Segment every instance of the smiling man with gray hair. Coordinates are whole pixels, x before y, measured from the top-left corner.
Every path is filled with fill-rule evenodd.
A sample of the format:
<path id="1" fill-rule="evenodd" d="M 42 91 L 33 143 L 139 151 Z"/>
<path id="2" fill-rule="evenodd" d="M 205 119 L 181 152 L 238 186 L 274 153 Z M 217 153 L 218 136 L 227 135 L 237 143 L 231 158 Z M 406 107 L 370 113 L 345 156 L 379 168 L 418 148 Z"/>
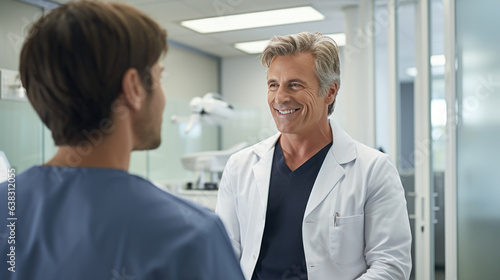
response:
<path id="1" fill-rule="evenodd" d="M 272 280 L 277 279 L 408 279 L 411 268 L 411 235 L 404 193 L 398 173 L 389 157 L 352 139 L 341 127 L 329 120 L 328 116 L 332 113 L 340 84 L 340 68 L 338 48 L 334 41 L 326 36 L 304 32 L 292 35 L 273 37 L 261 56 L 263 65 L 267 68 L 268 104 L 279 133 L 232 156 L 227 164 L 221 181 L 216 211 L 225 225 L 243 270 L 246 279 Z"/>

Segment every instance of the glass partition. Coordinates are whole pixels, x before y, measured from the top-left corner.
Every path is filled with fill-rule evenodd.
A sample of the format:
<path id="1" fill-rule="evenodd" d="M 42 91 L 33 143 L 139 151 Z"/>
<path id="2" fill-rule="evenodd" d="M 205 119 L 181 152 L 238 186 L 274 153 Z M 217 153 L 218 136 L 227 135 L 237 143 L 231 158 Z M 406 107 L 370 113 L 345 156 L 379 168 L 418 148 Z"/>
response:
<path id="1" fill-rule="evenodd" d="M 431 89 L 430 104 L 431 134 L 431 178 L 434 184 L 431 184 L 434 201 L 432 202 L 434 214 L 434 258 L 435 280 L 445 280 L 445 243 L 444 200 L 445 196 L 444 187 L 446 139 L 446 121 L 447 113 L 445 95 L 445 84 L 444 69 L 445 65 L 444 52 L 444 11 L 443 0 L 431 0 L 429 3 L 430 49 L 430 60 L 431 68 L 430 85 Z"/>
<path id="2" fill-rule="evenodd" d="M 398 169 L 405 192 L 407 203 L 413 240 L 412 245 L 412 265 L 413 267 L 410 279 L 415 279 L 416 263 L 416 232 L 415 197 L 416 193 L 415 182 L 415 136 L 414 132 L 415 128 L 414 111 L 414 84 L 417 73 L 416 69 L 415 44 L 416 29 L 415 16 L 416 4 L 403 1 L 396 1 L 397 5 L 396 10 L 397 63 L 398 74 L 398 85 L 397 108 L 399 117 L 397 125 L 398 151 Z"/>
<path id="3" fill-rule="evenodd" d="M 21 102 L 0 100 L 0 126 L 1 130 L 0 145 L 0 150 L 4 151 L 12 167 L 15 168 L 18 174 L 33 165 L 42 163 L 42 124 L 37 115 L 28 102 Z"/>
<path id="4" fill-rule="evenodd" d="M 480 0 L 476 1 L 458 0 L 455 2 L 456 12 L 456 53 L 458 65 L 456 80 L 458 108 L 457 143 L 457 239 L 458 279 L 498 279 L 498 260 L 500 228 L 500 164 L 498 160 L 500 153 L 500 58 L 499 50 L 500 40 L 498 33 L 500 25 L 497 14 L 500 9 L 500 0 Z"/>

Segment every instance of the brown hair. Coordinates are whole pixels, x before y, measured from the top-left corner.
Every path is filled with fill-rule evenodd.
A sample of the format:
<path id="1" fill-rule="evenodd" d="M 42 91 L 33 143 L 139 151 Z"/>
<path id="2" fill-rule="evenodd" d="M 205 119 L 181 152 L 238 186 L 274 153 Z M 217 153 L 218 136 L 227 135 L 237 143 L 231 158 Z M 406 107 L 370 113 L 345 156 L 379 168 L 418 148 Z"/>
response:
<path id="1" fill-rule="evenodd" d="M 150 90 L 152 86 L 150 69 L 167 50 L 166 31 L 147 15 L 130 6 L 117 3 L 85 2 L 67 3 L 45 15 L 32 26 L 22 48 L 20 62 L 20 74 L 23 85 L 26 89 L 29 100 L 43 122 L 51 131 L 56 145 L 76 145 L 86 137 L 85 132 L 99 127 L 100 121 L 111 117 L 111 108 L 122 89 L 122 77 L 129 68 L 136 68 L 146 89 Z"/>
<path id="2" fill-rule="evenodd" d="M 320 96 L 324 96 L 335 81 L 338 86 L 337 91 L 340 87 L 340 69 L 339 50 L 335 41 L 331 38 L 320 33 L 315 33 L 303 32 L 301 33 L 283 36 L 274 36 L 266 47 L 261 56 L 261 62 L 265 68 L 269 68 L 272 60 L 275 56 L 284 56 L 304 52 L 308 52 L 314 55 L 315 59 L 315 72 L 320 84 Z M 327 107 L 329 116 L 333 112 L 335 101 Z"/>

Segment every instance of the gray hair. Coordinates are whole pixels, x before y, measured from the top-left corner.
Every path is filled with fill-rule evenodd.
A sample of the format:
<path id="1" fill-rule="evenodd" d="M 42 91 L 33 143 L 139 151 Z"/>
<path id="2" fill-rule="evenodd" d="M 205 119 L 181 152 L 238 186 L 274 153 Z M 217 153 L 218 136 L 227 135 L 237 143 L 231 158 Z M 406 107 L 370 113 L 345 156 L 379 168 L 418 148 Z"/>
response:
<path id="1" fill-rule="evenodd" d="M 283 36 L 276 36 L 272 37 L 269 43 L 264 50 L 261 56 L 261 62 L 265 68 L 269 68 L 272 60 L 275 56 L 283 56 L 295 54 L 303 52 L 310 52 L 315 58 L 315 73 L 318 78 L 320 87 L 320 96 L 324 96 L 335 81 L 340 89 L 340 71 L 339 50 L 335 41 L 331 38 L 318 33 L 303 32 L 301 33 Z M 329 116 L 333 112 L 335 101 L 327 107 Z"/>

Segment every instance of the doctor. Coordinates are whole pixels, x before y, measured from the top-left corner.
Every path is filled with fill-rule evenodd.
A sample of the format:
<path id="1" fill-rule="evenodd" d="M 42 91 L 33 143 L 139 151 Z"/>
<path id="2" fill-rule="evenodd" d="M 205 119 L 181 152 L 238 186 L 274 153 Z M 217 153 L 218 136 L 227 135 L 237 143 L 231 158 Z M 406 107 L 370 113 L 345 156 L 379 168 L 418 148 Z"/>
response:
<path id="1" fill-rule="evenodd" d="M 268 70 L 268 103 L 275 122 L 280 133 L 232 156 L 227 165 L 221 181 L 216 211 L 220 216 L 227 229 L 234 249 L 240 261 L 246 279 L 272 280 L 281 279 L 408 279 L 411 269 L 411 235 L 403 189 L 397 171 L 389 157 L 352 139 L 342 128 L 327 119 L 332 112 L 340 82 L 340 70 L 338 48 L 329 37 L 305 32 L 293 35 L 273 37 L 262 55 L 262 63 Z"/>

